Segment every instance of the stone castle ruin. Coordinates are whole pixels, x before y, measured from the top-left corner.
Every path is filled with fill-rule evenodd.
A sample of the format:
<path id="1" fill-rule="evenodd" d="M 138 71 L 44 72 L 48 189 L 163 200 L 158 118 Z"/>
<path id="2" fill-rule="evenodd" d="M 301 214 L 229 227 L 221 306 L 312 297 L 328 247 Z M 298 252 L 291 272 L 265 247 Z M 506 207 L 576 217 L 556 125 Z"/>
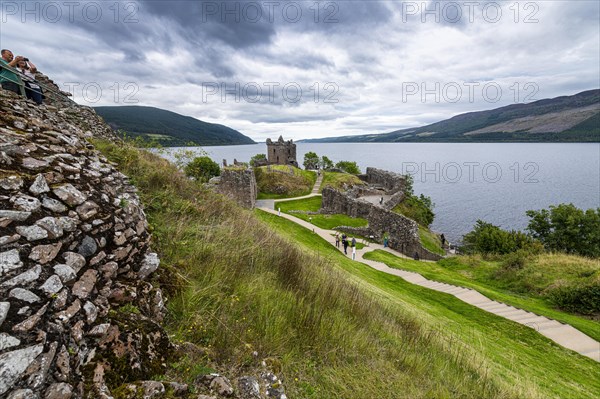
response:
<path id="1" fill-rule="evenodd" d="M 215 189 L 217 192 L 229 198 L 237 203 L 241 206 L 249 209 L 253 209 L 256 203 L 256 199 L 258 195 L 258 190 L 254 172 L 251 168 L 244 166 L 225 167 L 221 169 L 221 174 L 218 178 L 218 183 Z"/>
<path id="2" fill-rule="evenodd" d="M 266 140 L 267 148 L 267 159 L 269 164 L 276 165 L 290 165 L 298 167 L 298 163 L 296 157 L 296 144 L 291 140 L 285 141 L 281 135 L 278 140 L 274 143 L 270 138 Z"/>
<path id="3" fill-rule="evenodd" d="M 359 176 L 368 185 L 355 187 L 345 192 L 341 192 L 329 187 L 324 188 L 322 192 L 322 206 L 321 213 L 332 214 L 345 214 L 352 217 L 363 218 L 368 221 L 368 226 L 363 228 L 356 228 L 340 226 L 340 230 L 367 237 L 372 236 L 380 242 L 386 233 L 389 238 L 389 246 L 408 256 L 412 257 L 417 253 L 420 259 L 431 260 L 438 260 L 443 257 L 424 248 L 421 244 L 418 232 L 418 226 L 416 222 L 404 216 L 390 211 L 403 200 L 406 186 L 406 180 L 404 176 L 395 173 L 373 168 L 367 168 L 367 174 Z M 381 205 L 379 201 L 382 197 L 386 200 Z"/>

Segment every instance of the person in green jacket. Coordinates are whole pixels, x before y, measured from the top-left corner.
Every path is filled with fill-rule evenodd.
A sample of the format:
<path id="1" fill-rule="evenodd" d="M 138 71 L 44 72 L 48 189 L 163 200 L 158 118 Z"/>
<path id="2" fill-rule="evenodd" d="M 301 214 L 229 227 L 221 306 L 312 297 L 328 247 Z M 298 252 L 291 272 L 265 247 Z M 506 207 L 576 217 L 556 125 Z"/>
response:
<path id="1" fill-rule="evenodd" d="M 20 85 L 22 84 L 20 79 L 14 72 L 2 67 L 6 65 L 15 68 L 20 61 L 24 60 L 24 57 L 20 56 L 15 57 L 11 51 L 6 49 L 2 49 L 0 53 L 1 56 L 0 61 L 0 84 L 2 89 L 12 91 L 18 94 L 21 94 Z"/>

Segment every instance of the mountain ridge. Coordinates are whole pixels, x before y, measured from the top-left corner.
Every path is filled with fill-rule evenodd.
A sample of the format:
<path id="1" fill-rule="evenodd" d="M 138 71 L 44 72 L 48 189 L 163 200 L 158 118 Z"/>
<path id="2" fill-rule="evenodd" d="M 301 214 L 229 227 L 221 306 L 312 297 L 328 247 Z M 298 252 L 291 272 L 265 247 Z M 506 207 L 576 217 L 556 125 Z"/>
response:
<path id="1" fill-rule="evenodd" d="M 540 100 L 525 104 L 514 104 L 490 110 L 469 112 L 457 115 L 451 118 L 420 127 L 401 129 L 386 133 L 301 140 L 301 142 L 488 142 L 493 141 L 520 142 L 563 142 L 567 141 L 594 142 L 600 141 L 600 89 L 594 89 L 572 95 Z"/>
<path id="2" fill-rule="evenodd" d="M 94 108 L 97 114 L 105 120 L 107 124 L 117 131 L 121 130 L 129 136 L 158 141 L 161 145 L 170 147 L 196 145 L 200 146 L 223 145 L 255 144 L 254 140 L 231 128 L 224 125 L 209 123 L 189 116 L 185 116 L 174 112 L 154 107 L 140 106 L 103 106 Z"/>

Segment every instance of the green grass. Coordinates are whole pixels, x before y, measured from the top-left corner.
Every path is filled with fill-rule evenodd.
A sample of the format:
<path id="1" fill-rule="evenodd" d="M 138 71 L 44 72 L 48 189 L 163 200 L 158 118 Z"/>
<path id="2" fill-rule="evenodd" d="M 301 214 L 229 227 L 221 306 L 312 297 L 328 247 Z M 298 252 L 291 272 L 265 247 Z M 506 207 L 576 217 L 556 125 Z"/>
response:
<path id="1" fill-rule="evenodd" d="M 317 212 L 321 207 L 322 197 L 317 196 L 304 199 L 275 202 L 275 210 L 280 208 L 282 212 L 289 214 L 311 223 L 320 228 L 331 230 L 338 226 L 359 227 L 364 227 L 368 226 L 368 221 L 361 218 L 354 218 L 341 214 L 308 214 L 291 212 L 291 211 L 312 212 Z"/>
<path id="2" fill-rule="evenodd" d="M 323 179 L 319 192 L 322 192 L 323 188 L 327 187 L 331 187 L 338 190 L 344 190 L 350 188 L 351 186 L 364 185 L 366 184 L 355 175 L 350 174 L 346 173 L 330 172 L 324 172 Z"/>
<path id="3" fill-rule="evenodd" d="M 313 188 L 317 178 L 317 174 L 312 171 L 308 171 L 293 167 L 292 166 L 293 174 L 289 173 L 290 167 L 283 165 L 272 165 L 270 173 L 267 166 L 254 169 L 256 177 L 258 189 L 258 199 L 275 199 L 290 198 L 310 194 Z"/>
<path id="4" fill-rule="evenodd" d="M 550 303 L 542 298 L 534 296 L 531 292 L 527 293 L 520 293 L 507 289 L 506 285 L 493 278 L 494 274 L 498 267 L 493 262 L 471 261 L 466 257 L 454 257 L 435 262 L 419 262 L 398 257 L 383 251 L 374 251 L 365 255 L 365 258 L 382 262 L 393 268 L 418 272 L 428 279 L 474 289 L 491 299 L 569 324 L 595 339 L 600 341 L 600 323 L 555 309 Z"/>
<path id="5" fill-rule="evenodd" d="M 600 388 L 595 375 L 597 363 L 560 348 L 528 329 L 487 314 L 445 295 L 408 284 L 396 277 L 380 273 L 350 260 L 311 232 L 279 217 L 243 210 L 182 176 L 172 165 L 154 155 L 120 144 L 97 142 L 97 147 L 126 174 L 137 187 L 152 229 L 152 248 L 160 254 L 161 266 L 152 283 L 160 285 L 167 300 L 168 314 L 164 326 L 173 340 L 182 345 L 184 356 L 169 365 L 161 379 L 189 382 L 214 369 L 232 378 L 261 372 L 263 359 L 284 382 L 287 395 L 292 398 L 344 399 L 397 398 L 577 398 L 596 397 Z"/>
<path id="6" fill-rule="evenodd" d="M 434 333 L 447 334 L 445 338 L 447 345 L 461 351 L 459 357 L 464 360 L 477 353 L 479 357 L 477 361 L 485 370 L 481 384 L 486 384 L 485 380 L 495 381 L 508 390 L 515 390 L 520 398 L 532 397 L 559 398 L 592 398 L 600 395 L 600 380 L 594 376 L 598 376 L 598 363 L 561 347 L 529 328 L 471 306 L 450 295 L 431 290 L 408 283 L 398 277 L 379 272 L 365 265 L 350 260 L 341 255 L 321 238 L 307 230 L 285 219 L 262 213 L 260 217 L 280 232 L 296 242 L 302 247 L 309 248 L 320 257 L 325 257 L 355 277 L 363 287 L 390 301 L 399 308 L 412 313 Z M 415 265 L 430 266 L 434 263 L 406 260 Z M 431 351 L 427 349 L 422 355 L 428 357 L 432 356 Z M 482 395 L 472 392 L 467 398 Z M 461 396 L 454 392 L 449 398 Z"/>
<path id="7" fill-rule="evenodd" d="M 432 232 L 428 229 L 420 225 L 419 226 L 419 236 L 423 247 L 432 252 L 437 254 L 444 255 L 447 253 L 441 248 L 441 242 L 439 238 L 436 234 Z"/>

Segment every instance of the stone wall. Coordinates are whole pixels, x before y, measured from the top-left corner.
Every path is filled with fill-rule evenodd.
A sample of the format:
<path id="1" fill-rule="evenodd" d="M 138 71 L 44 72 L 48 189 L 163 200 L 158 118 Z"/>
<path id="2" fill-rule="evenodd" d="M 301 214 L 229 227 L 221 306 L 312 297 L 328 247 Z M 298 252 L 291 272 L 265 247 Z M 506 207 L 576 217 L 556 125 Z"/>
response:
<path id="1" fill-rule="evenodd" d="M 345 214 L 352 217 L 364 218 L 369 222 L 368 230 L 377 240 L 381 241 L 386 232 L 389 237 L 389 246 L 408 256 L 412 257 L 417 253 L 421 259 L 432 260 L 438 260 L 442 257 L 433 253 L 422 247 L 418 233 L 418 225 L 412 220 L 389 210 L 374 205 L 328 187 L 322 190 L 322 212 L 332 214 Z"/>
<path id="2" fill-rule="evenodd" d="M 216 191 L 235 201 L 242 206 L 246 208 L 253 209 L 255 205 L 258 192 L 256 180 L 254 172 L 251 168 L 224 168 L 221 172 L 219 183 L 216 187 Z"/>
<path id="3" fill-rule="evenodd" d="M 167 336 L 159 324 L 164 314 L 162 293 L 148 281 L 159 265 L 159 258 L 150 250 L 148 225 L 135 189 L 124 176 L 85 140 L 91 136 L 115 140 L 114 134 L 90 108 L 77 106 L 37 106 L 0 89 L 0 398 L 109 398 L 107 383 L 116 385 L 126 379 L 142 379 L 161 373 L 168 355 L 173 350 Z"/>
<path id="4" fill-rule="evenodd" d="M 406 178 L 402 175 L 392 172 L 370 167 L 368 167 L 366 172 L 366 176 L 365 181 L 370 184 L 382 186 L 388 194 L 393 194 L 399 192 L 403 192 L 406 187 Z"/>

